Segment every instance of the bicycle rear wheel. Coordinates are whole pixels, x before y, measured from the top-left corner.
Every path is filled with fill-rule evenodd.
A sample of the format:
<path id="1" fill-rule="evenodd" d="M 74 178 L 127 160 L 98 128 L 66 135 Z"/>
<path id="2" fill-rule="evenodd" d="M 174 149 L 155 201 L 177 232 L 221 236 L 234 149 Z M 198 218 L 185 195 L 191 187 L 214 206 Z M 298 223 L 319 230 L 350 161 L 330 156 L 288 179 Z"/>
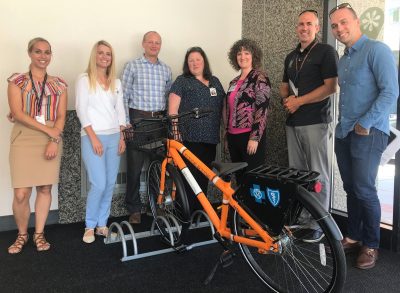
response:
<path id="1" fill-rule="evenodd" d="M 262 282 L 275 292 L 340 292 L 344 284 L 346 273 L 346 263 L 344 253 L 340 241 L 336 239 L 335 234 L 330 227 L 335 226 L 332 218 L 327 216 L 324 220 L 320 209 L 315 208 L 312 203 L 297 196 L 299 202 L 297 206 L 297 210 L 289 214 L 286 224 L 279 235 L 273 237 L 280 245 L 280 252 L 260 251 L 256 248 L 243 244 L 239 244 L 240 250 L 246 261 L 253 271 Z M 325 235 L 318 243 L 307 243 L 302 240 L 309 239 L 310 233 L 314 232 L 305 225 L 300 225 L 296 223 L 301 208 L 307 210 L 311 215 L 314 220 L 320 219 L 316 222 Z M 232 225 L 235 235 L 246 236 L 244 230 L 250 228 L 235 210 L 232 219 Z M 312 194 L 304 190 L 311 199 Z"/>
<path id="2" fill-rule="evenodd" d="M 150 206 L 152 214 L 156 222 L 156 226 L 160 233 L 162 240 L 166 242 L 167 244 L 175 246 L 180 244 L 190 225 L 190 210 L 186 194 L 181 175 L 173 165 L 167 164 L 164 192 L 161 203 L 157 203 L 160 189 L 161 165 L 161 161 L 153 161 L 149 167 L 147 177 L 147 189 Z M 174 219 L 178 222 L 179 227 L 175 224 Z M 168 230 L 168 224 L 172 228 Z M 170 236 L 170 235 L 172 235 L 172 242 Z"/>

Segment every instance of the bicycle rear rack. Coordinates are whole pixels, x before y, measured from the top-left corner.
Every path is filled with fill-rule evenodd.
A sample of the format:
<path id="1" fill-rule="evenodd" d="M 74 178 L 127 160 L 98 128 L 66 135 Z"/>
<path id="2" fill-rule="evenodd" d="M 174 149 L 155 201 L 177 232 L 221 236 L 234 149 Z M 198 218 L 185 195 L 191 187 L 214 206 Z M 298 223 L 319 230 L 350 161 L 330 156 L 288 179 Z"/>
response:
<path id="1" fill-rule="evenodd" d="M 104 244 L 122 243 L 122 248 L 123 256 L 121 259 L 122 262 L 158 255 L 176 251 L 176 248 L 167 248 L 143 253 L 139 253 L 138 240 L 159 235 L 161 234 L 155 227 L 155 225 L 157 220 L 163 221 L 169 232 L 170 242 L 174 246 L 174 242 L 172 233 L 178 231 L 180 234 L 181 228 L 177 220 L 172 215 L 160 216 L 153 220 L 150 231 L 135 233 L 131 224 L 125 220 L 120 223 L 114 221 L 109 227 L 108 235 L 104 240 Z M 202 241 L 193 243 L 185 247 L 185 250 L 189 250 L 193 248 L 210 244 L 217 242 L 213 237 L 215 230 L 210 219 L 206 213 L 201 210 L 196 210 L 191 216 L 189 230 L 197 229 L 206 227 L 210 227 L 211 233 L 211 240 Z M 129 255 L 128 252 L 128 245 L 129 241 L 132 241 L 133 249 L 133 253 Z M 128 228 L 128 233 L 125 235 L 123 227 Z M 174 225 L 172 227 L 166 217 L 168 217 Z M 205 217 L 205 222 L 200 220 Z"/>
<path id="2" fill-rule="evenodd" d="M 283 183 L 288 183 L 288 182 L 297 184 L 302 186 L 308 190 L 313 191 L 318 180 L 319 173 L 314 171 L 305 170 L 301 170 L 289 167 L 283 167 L 272 165 L 265 164 L 247 172 L 247 174 L 273 179 L 279 181 Z"/>

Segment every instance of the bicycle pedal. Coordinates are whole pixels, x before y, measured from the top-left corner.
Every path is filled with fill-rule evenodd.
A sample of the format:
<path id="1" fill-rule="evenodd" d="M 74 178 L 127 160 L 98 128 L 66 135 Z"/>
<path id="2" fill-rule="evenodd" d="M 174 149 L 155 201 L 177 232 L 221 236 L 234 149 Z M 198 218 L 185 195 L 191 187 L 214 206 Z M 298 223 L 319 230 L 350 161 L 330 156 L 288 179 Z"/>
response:
<path id="1" fill-rule="evenodd" d="M 235 256 L 234 252 L 230 251 L 225 251 L 221 254 L 220 258 L 220 262 L 223 268 L 225 268 L 233 264 L 233 256 Z"/>

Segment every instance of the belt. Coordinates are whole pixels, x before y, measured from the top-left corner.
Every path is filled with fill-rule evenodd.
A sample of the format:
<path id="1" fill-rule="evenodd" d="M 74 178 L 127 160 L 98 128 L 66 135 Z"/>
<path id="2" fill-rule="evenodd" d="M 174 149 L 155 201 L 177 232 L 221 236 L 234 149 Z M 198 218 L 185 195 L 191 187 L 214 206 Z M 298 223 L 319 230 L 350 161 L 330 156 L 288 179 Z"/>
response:
<path id="1" fill-rule="evenodd" d="M 132 110 L 134 114 L 136 113 L 138 115 L 146 117 L 156 117 L 163 116 L 166 112 L 165 110 L 155 111 L 145 111 L 131 108 L 130 110 Z"/>

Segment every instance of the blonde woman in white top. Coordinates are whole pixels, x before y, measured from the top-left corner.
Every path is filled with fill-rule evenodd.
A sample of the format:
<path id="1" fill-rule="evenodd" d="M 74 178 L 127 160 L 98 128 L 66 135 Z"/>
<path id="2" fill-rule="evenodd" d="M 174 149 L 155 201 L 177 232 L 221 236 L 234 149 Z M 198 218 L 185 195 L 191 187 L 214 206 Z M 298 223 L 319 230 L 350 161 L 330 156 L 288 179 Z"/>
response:
<path id="1" fill-rule="evenodd" d="M 103 40 L 97 42 L 93 47 L 86 73 L 79 75 L 76 86 L 76 110 L 81 123 L 81 140 L 82 158 L 86 168 L 90 184 L 90 188 L 87 198 L 85 222 L 86 226 L 83 238 L 84 243 L 92 243 L 95 239 L 95 234 L 106 237 L 108 232 L 107 223 L 110 212 L 113 191 L 120 163 L 120 156 L 125 150 L 126 146 L 121 132 L 125 126 L 125 112 L 123 104 L 123 94 L 120 80 L 116 79 L 115 68 L 115 58 L 113 50 L 110 44 Z"/>

